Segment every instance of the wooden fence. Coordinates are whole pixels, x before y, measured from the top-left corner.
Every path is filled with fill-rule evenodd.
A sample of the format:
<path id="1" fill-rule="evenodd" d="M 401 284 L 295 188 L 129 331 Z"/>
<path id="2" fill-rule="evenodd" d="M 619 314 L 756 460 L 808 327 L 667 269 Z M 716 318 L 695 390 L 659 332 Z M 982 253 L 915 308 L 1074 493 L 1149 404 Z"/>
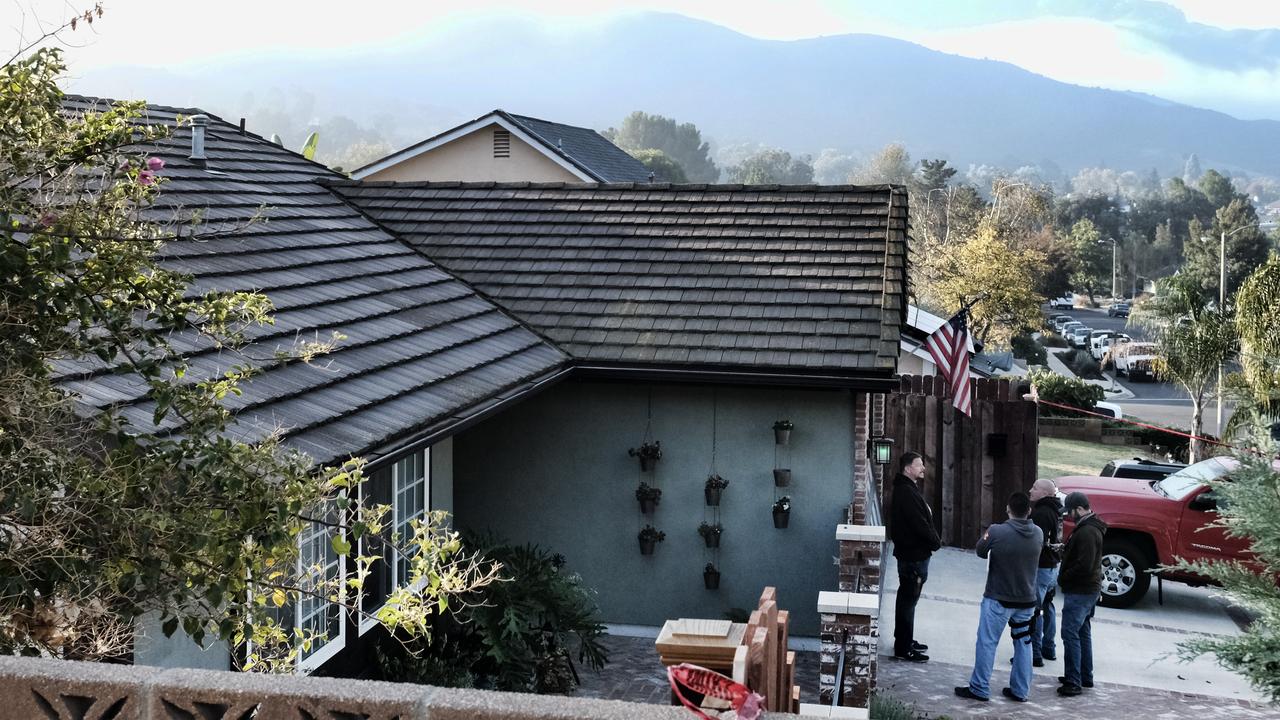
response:
<path id="1" fill-rule="evenodd" d="M 987 525 L 1006 520 L 1006 500 L 1013 491 L 1027 491 L 1036 478 L 1038 451 L 1038 417 L 1036 404 L 1022 399 L 1015 382 L 987 379 L 973 380 L 974 399 L 971 419 L 953 408 L 944 378 L 933 376 L 902 376 L 900 391 L 885 396 L 885 435 L 894 439 L 894 461 L 886 470 L 882 496 L 888 509 L 892 503 L 892 478 L 896 474 L 898 455 L 909 450 L 922 454 L 927 468 L 922 490 L 933 511 L 942 542 L 957 547 L 972 548 Z"/>

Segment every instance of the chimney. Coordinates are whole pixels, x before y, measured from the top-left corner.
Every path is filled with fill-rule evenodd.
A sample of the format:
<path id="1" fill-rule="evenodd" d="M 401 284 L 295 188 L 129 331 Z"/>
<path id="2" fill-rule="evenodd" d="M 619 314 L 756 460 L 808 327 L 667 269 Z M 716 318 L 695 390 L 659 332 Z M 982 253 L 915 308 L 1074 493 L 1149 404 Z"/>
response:
<path id="1" fill-rule="evenodd" d="M 209 116 L 199 113 L 191 118 L 192 141 L 190 159 L 196 166 L 203 168 L 207 166 L 207 158 L 205 151 L 206 132 L 209 121 Z"/>

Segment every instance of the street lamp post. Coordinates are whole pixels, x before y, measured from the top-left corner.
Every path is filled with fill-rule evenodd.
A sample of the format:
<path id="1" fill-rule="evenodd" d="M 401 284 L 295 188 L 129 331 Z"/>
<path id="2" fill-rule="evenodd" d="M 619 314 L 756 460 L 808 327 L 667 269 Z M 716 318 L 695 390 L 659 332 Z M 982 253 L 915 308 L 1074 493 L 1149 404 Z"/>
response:
<path id="1" fill-rule="evenodd" d="M 1226 310 L 1225 296 L 1226 290 L 1225 245 L 1227 237 L 1241 231 L 1255 226 L 1249 225 L 1244 225 L 1228 232 L 1226 230 L 1220 231 L 1220 257 L 1219 312 L 1224 314 Z M 1216 420 L 1217 432 L 1221 435 L 1223 427 L 1223 364 L 1219 363 L 1216 393 Z M 1206 236 L 1202 241 L 1209 240 Z"/>

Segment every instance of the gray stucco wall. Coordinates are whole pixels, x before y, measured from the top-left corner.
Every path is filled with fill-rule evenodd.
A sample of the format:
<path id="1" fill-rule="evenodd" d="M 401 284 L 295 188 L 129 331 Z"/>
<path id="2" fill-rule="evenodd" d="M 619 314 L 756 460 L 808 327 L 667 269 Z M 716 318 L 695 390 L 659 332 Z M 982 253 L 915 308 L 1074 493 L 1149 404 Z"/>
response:
<path id="1" fill-rule="evenodd" d="M 638 464 L 626 451 L 642 443 L 650 397 L 649 386 L 574 382 L 554 388 L 456 437 L 453 486 L 456 520 L 462 528 L 493 529 L 514 542 L 534 542 L 561 554 L 596 592 L 605 622 L 656 625 L 671 617 L 720 617 L 731 608 L 753 608 L 764 586 L 777 586 L 782 608 L 792 610 L 792 633 L 817 635 L 816 593 L 837 588 L 835 529 L 852 498 L 853 454 L 853 401 L 849 391 L 780 390 L 761 388 L 719 388 L 716 393 L 717 472 L 730 481 L 719 512 L 724 530 L 718 562 L 722 575 L 719 591 L 704 590 L 701 570 L 713 557 L 695 530 L 711 514 L 703 499 L 704 482 L 712 466 L 713 389 L 694 386 L 655 386 L 652 390 L 652 437 L 662 442 L 663 456 L 654 475 L 641 477 Z M 796 423 L 789 449 L 778 449 L 779 466 L 793 469 L 792 487 L 776 491 L 793 499 L 790 527 L 780 531 L 772 526 L 774 443 L 772 424 L 783 417 Z M 642 516 L 633 492 L 642 479 L 664 490 L 656 515 Z M 640 555 L 636 534 L 649 521 L 668 535 L 652 557 Z"/>
<path id="2" fill-rule="evenodd" d="M 454 442 L 453 438 L 447 438 L 431 446 L 430 473 L 430 510 L 441 510 L 452 513 L 454 509 L 454 497 L 453 484 Z"/>

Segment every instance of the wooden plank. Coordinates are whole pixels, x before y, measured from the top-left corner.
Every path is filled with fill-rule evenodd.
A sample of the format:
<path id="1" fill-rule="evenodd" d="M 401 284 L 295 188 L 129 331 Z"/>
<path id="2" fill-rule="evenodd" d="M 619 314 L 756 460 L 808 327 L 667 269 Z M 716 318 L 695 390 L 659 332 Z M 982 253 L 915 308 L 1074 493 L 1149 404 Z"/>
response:
<path id="1" fill-rule="evenodd" d="M 792 696 L 791 707 L 789 711 L 792 714 L 799 714 L 800 710 L 800 687 L 797 685 L 792 685 Z"/>
<path id="2" fill-rule="evenodd" d="M 787 664 L 788 658 L 794 659 L 794 653 L 788 650 L 789 640 L 789 611 L 779 610 L 777 616 L 776 632 L 778 643 L 777 667 L 778 671 L 778 686 L 780 690 L 780 699 L 789 699 L 789 689 L 794 681 Z M 785 712 L 786 708 L 778 708 Z"/>
<path id="3" fill-rule="evenodd" d="M 766 628 L 757 628 L 747 649 L 745 676 L 745 683 L 747 687 L 766 697 L 765 708 L 770 707 L 770 699 L 765 690 L 768 686 L 768 672 L 766 667 L 768 635 Z"/>
<path id="4" fill-rule="evenodd" d="M 989 400 L 983 400 L 975 409 L 980 419 L 978 426 L 976 450 L 979 454 L 980 482 L 980 503 L 982 510 L 981 525 L 989 525 L 1003 520 L 1004 518 L 995 519 L 996 515 L 993 511 L 995 504 L 995 465 L 993 459 L 985 451 L 986 435 L 994 425 L 994 404 Z"/>
<path id="5" fill-rule="evenodd" d="M 942 471 L 941 445 L 939 436 L 940 424 L 940 407 L 945 401 L 936 397 L 925 397 L 924 401 L 923 428 L 923 453 L 925 457 L 932 493 L 926 497 L 935 514 L 935 521 L 944 544 L 948 543 L 947 538 L 950 532 L 951 520 L 942 510 L 945 481 Z"/>
<path id="6" fill-rule="evenodd" d="M 939 413 L 940 457 L 939 466 L 937 470 L 942 488 L 942 497 L 939 509 L 941 514 L 944 531 L 942 539 L 945 544 L 953 546 L 960 546 L 959 529 L 962 524 L 958 516 L 959 507 L 956 501 L 959 468 L 956 453 L 956 438 L 958 429 L 955 421 L 956 412 L 950 403 L 943 403 Z"/>
<path id="7" fill-rule="evenodd" d="M 957 442 L 958 466 L 959 470 L 956 482 L 958 514 L 962 521 L 962 532 L 959 545 L 965 548 L 972 548 L 977 539 L 979 523 L 978 516 L 979 492 L 978 471 L 973 450 L 974 445 L 975 425 L 974 419 L 957 411 L 954 415 L 958 429 Z"/>
<path id="8" fill-rule="evenodd" d="M 768 691 L 763 693 L 769 700 L 768 708 L 776 710 L 780 708 L 775 706 L 781 699 L 779 683 L 777 619 L 778 609 L 776 601 L 770 600 L 762 605 L 760 611 L 762 615 L 762 627 L 765 631 L 765 686 Z"/>
<path id="9" fill-rule="evenodd" d="M 777 603 L 777 589 L 771 585 L 764 588 L 758 602 L 757 609 L 764 609 L 765 604 L 769 602 Z"/>

